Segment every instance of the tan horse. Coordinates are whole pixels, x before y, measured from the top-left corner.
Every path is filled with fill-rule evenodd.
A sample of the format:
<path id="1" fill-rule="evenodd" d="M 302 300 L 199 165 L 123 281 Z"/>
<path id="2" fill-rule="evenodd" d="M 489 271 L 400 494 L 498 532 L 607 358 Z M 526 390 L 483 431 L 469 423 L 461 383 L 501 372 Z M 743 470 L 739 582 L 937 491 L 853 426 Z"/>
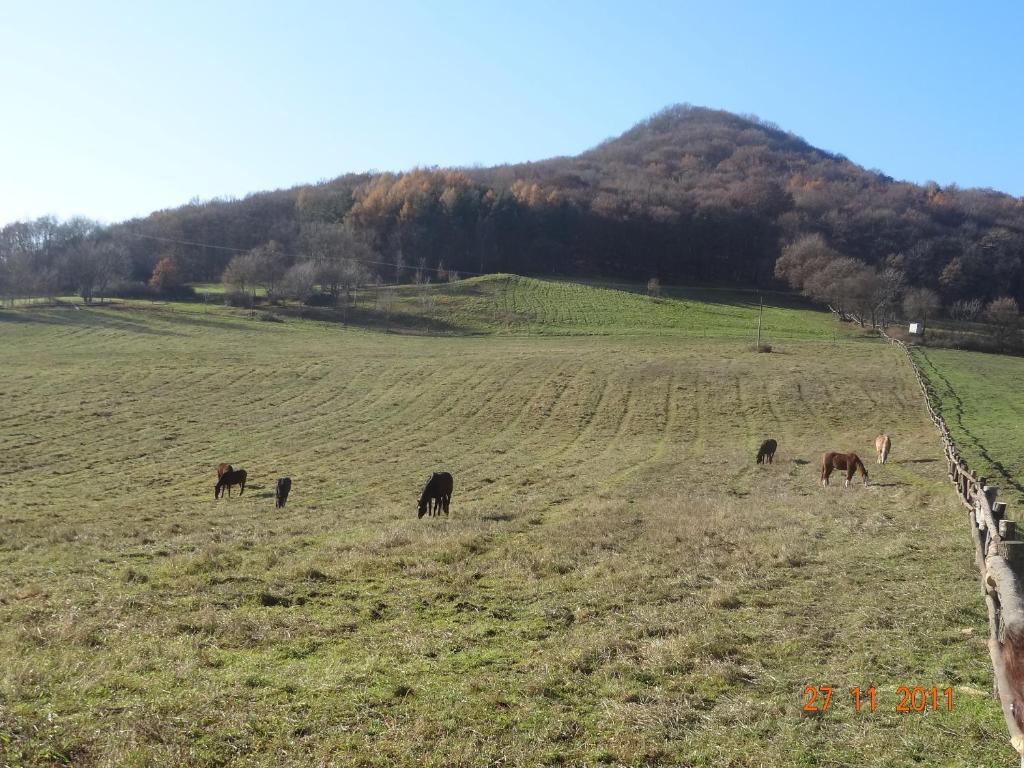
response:
<path id="1" fill-rule="evenodd" d="M 876 437 L 875 444 L 877 460 L 877 463 L 882 464 L 886 463 L 891 447 L 891 440 L 887 434 L 883 434 Z"/>
<path id="2" fill-rule="evenodd" d="M 868 485 L 868 473 L 863 463 L 855 453 L 843 454 L 835 452 L 828 452 L 822 455 L 821 466 L 821 482 L 823 487 L 829 485 L 829 478 L 833 470 L 846 471 L 845 487 L 849 487 L 853 475 L 858 471 L 862 474 L 864 485 Z"/>

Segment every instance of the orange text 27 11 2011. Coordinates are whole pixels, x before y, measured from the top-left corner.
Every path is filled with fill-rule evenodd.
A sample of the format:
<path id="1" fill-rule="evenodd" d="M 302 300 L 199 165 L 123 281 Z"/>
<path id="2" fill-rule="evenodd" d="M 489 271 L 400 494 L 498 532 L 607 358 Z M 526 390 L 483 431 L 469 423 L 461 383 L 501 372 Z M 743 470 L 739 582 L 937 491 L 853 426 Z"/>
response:
<path id="1" fill-rule="evenodd" d="M 892 691 L 874 686 L 843 689 L 825 685 L 807 685 L 803 689 L 802 711 L 806 713 L 826 713 L 837 704 L 849 704 L 855 712 L 873 713 L 879 710 L 901 713 L 921 713 L 953 710 L 953 688 L 947 688 L 915 686 L 898 686 Z M 890 701 L 890 693 L 894 694 Z"/>

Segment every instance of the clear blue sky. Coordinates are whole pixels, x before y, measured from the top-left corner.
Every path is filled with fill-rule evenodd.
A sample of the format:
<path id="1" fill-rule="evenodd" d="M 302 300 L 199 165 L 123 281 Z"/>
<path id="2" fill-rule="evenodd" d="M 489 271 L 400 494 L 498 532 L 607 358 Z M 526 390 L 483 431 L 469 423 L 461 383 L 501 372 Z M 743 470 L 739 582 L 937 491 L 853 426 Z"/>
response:
<path id="1" fill-rule="evenodd" d="M 0 5 L 0 223 L 50 213 L 114 221 L 187 202 L 317 181 L 353 171 L 514 162 L 580 152 L 669 104 L 684 102 L 759 115 L 818 145 L 901 179 L 991 187 L 1024 196 L 1024 2 L 1002 2 L 584 2 L 274 2 L 56 3 L 22 1 Z"/>

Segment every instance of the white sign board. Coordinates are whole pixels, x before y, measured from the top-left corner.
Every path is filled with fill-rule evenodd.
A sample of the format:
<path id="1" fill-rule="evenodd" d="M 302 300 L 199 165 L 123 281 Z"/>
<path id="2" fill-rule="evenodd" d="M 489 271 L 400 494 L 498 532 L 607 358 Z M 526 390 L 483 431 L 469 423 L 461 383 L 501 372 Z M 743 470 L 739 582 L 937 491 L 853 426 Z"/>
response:
<path id="1" fill-rule="evenodd" d="M 921 323 L 910 323 L 909 328 L 909 333 L 915 335 L 919 335 L 921 332 Z"/>

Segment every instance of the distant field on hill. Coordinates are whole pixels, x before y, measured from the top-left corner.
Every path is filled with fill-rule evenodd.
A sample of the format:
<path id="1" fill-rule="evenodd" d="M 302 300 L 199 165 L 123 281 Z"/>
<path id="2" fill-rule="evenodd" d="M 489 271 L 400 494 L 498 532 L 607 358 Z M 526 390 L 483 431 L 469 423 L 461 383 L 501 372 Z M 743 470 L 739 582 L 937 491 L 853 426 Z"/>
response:
<path id="1" fill-rule="evenodd" d="M 408 330 L 442 322 L 477 335 L 414 336 L 298 319 L 266 323 L 220 306 L 131 304 L 105 308 L 0 310 L 0 343 L 8 353 L 0 370 L 0 476 L 5 502 L 0 518 L 0 655 L 0 763 L 32 765 L 596 765 L 737 766 L 884 765 L 1003 766 L 1011 755 L 991 685 L 984 613 L 966 523 L 946 482 L 939 444 L 907 364 L 889 344 L 837 330 L 825 313 L 767 307 L 772 355 L 749 351 L 754 304 L 695 300 L 655 302 L 635 294 L 504 277 L 445 285 L 434 307 L 421 305 L 415 286 L 395 291 Z M 873 484 L 819 488 L 816 462 L 825 449 L 857 450 L 870 460 L 873 437 L 886 428 L 897 446 L 884 468 L 868 462 Z M 451 518 L 416 520 L 415 499 L 429 471 L 444 468 L 456 476 Z M 955 689 L 954 711 L 897 714 L 896 688 L 903 685 Z M 251 483 L 242 497 L 213 501 L 214 466 L 223 460 L 247 469 Z M 837 696 L 823 716 L 801 711 L 807 685 L 833 685 Z M 849 687 L 877 686 L 879 711 L 854 713 Z M 287 509 L 273 509 L 273 481 L 286 473 L 295 483 Z M 775 465 L 754 465 L 755 448 L 768 435 L 780 441 Z"/>
<path id="2" fill-rule="evenodd" d="M 661 334 L 755 340 L 759 313 L 758 293 L 751 291 L 666 287 L 661 298 L 647 297 L 643 285 L 615 283 L 615 287 L 497 274 L 451 282 L 362 289 L 355 293 L 355 305 L 342 316 L 350 324 L 400 332 L 424 332 L 455 334 L 600 335 Z M 826 314 L 810 311 L 791 300 L 768 294 L 762 322 L 762 339 L 767 342 L 783 339 L 833 339 L 838 329 Z M 286 303 L 283 308 L 264 307 L 271 310 L 318 316 L 318 311 Z M 203 285 L 196 289 L 219 299 L 224 287 Z"/>
<path id="3" fill-rule="evenodd" d="M 942 412 L 961 452 L 970 465 L 996 485 L 1018 505 L 1024 503 L 1024 432 L 1020 429 L 1024 421 L 1024 359 L 1018 357 L 942 349 L 916 348 L 914 353 L 918 363 L 931 382 L 939 399 Z M 1011 517 L 1017 518 L 1012 507 Z"/>

